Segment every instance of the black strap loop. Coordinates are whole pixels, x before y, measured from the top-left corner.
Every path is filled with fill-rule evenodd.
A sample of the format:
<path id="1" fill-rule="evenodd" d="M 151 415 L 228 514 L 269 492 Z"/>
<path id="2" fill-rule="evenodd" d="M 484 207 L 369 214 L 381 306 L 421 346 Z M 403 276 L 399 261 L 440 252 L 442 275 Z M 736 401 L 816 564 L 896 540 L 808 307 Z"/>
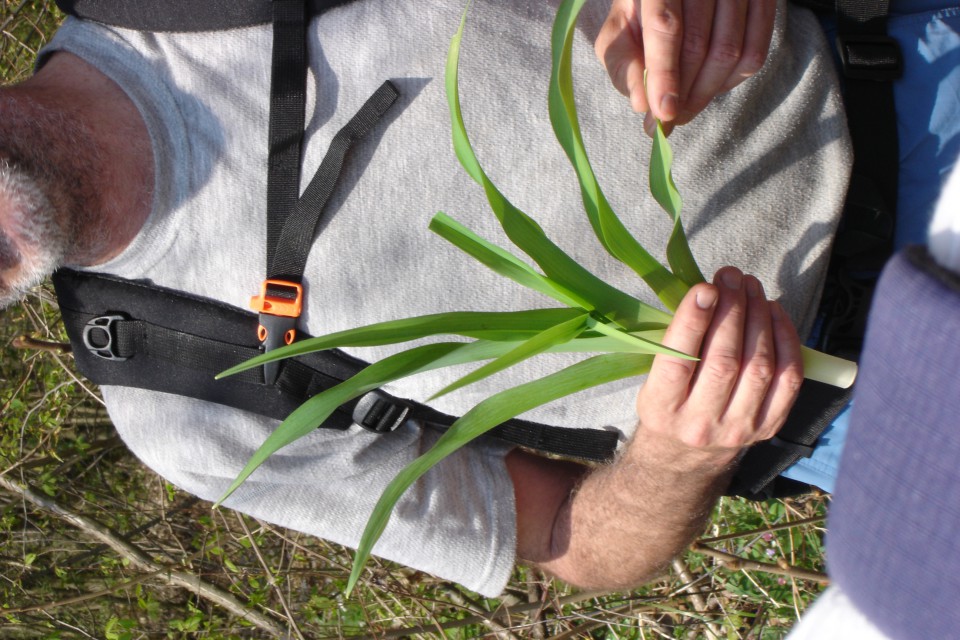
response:
<path id="1" fill-rule="evenodd" d="M 837 47 L 841 59 L 843 72 L 847 78 L 858 80 L 891 81 L 899 79 L 903 72 L 903 57 L 898 43 L 890 37 L 872 34 L 850 34 L 837 36 Z"/>
<path id="2" fill-rule="evenodd" d="M 395 102 L 399 94 L 394 84 L 386 80 L 349 121 L 334 137 L 326 154 L 313 178 L 287 218 L 275 246 L 267 277 L 297 280 L 302 276 L 322 213 L 339 179 L 346 156 L 353 144 L 365 136 Z"/>

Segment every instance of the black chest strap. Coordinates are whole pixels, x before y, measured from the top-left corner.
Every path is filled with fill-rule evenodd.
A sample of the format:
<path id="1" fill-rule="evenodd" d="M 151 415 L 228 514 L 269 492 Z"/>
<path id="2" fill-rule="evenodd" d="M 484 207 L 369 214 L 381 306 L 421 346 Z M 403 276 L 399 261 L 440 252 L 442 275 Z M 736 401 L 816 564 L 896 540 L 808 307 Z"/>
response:
<path id="1" fill-rule="evenodd" d="M 335 349 L 281 361 L 276 384 L 266 384 L 260 367 L 217 381 L 212 376 L 261 352 L 256 336 L 257 315 L 223 303 L 113 276 L 60 269 L 53 278 L 65 324 L 79 370 L 96 384 L 126 386 L 170 393 L 210 401 L 281 420 L 312 396 L 358 373 L 368 364 Z M 599 429 L 568 429 L 513 419 L 492 430 L 490 435 L 504 442 L 521 445 L 540 452 L 591 461 L 611 460 L 618 444 L 618 431 Z M 342 406 L 322 427 L 343 430 L 356 423 L 374 432 L 387 433 L 411 418 L 441 429 L 450 426 L 456 418 L 413 401 L 398 398 L 378 390 Z"/>
<path id="2" fill-rule="evenodd" d="M 796 4 L 837 16 L 837 50 L 840 58 L 844 98 L 854 154 L 852 176 L 841 220 L 833 246 L 818 319 L 816 349 L 846 358 L 859 359 L 873 291 L 882 266 L 892 256 L 899 170 L 899 150 L 893 90 L 893 82 L 902 76 L 903 62 L 899 44 L 888 36 L 886 28 L 889 0 L 793 0 Z M 806 379 L 791 414 L 776 438 L 753 446 L 743 457 L 729 493 L 760 499 L 799 492 L 805 487 L 778 475 L 798 461 L 811 455 L 821 434 L 848 404 L 853 392 Z"/>

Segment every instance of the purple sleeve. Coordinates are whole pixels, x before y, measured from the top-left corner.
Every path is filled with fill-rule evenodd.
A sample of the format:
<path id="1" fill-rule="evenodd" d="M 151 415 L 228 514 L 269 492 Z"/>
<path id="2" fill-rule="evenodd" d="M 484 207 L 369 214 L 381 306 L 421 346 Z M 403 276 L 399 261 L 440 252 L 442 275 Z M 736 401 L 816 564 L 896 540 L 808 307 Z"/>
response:
<path id="1" fill-rule="evenodd" d="M 855 400 L 855 407 L 829 519 L 828 564 L 833 578 L 861 611 L 891 637 L 934 638 L 952 637 L 960 626 L 960 609 L 955 606 L 954 595 L 960 592 L 960 556 L 956 551 L 956 532 L 960 527 L 960 379 L 957 375 L 960 349 L 960 277 L 936 265 L 924 249 L 913 247 L 895 256 L 885 269 L 875 297 Z"/>

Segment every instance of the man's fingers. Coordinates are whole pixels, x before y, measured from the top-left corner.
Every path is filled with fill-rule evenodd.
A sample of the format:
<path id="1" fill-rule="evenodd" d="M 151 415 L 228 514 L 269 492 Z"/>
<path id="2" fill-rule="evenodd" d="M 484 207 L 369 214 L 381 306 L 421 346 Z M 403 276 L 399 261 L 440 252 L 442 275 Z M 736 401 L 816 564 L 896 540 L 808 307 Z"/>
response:
<path id="1" fill-rule="evenodd" d="M 683 107 L 682 119 L 690 119 L 705 108 L 714 97 L 721 92 L 742 59 L 747 26 L 748 0 L 717 0 L 709 49 L 697 76 L 693 83 Z"/>
<path id="2" fill-rule="evenodd" d="M 680 57 L 680 95 L 681 111 L 688 98 L 694 82 L 698 75 L 710 48 L 711 37 L 715 5 L 715 0 L 683 0 L 683 20 L 684 24 L 683 41 Z"/>
<path id="3" fill-rule="evenodd" d="M 615 0 L 595 42 L 595 51 L 598 58 L 602 61 L 615 88 L 630 99 L 632 108 L 638 112 L 645 112 L 649 110 L 643 85 L 644 57 L 642 34 L 633 0 Z"/>
<path id="4" fill-rule="evenodd" d="M 721 94 L 732 89 L 742 82 L 758 72 L 762 67 L 766 60 L 771 42 L 776 15 L 776 0 L 750 0 L 747 8 L 746 29 L 741 59 L 720 90 Z"/>
<path id="5" fill-rule="evenodd" d="M 720 417 L 726 410 L 739 374 L 742 352 L 746 302 L 743 287 L 743 275 L 737 268 L 725 267 L 717 272 L 714 279 L 719 295 L 714 320 L 704 339 L 700 362 L 695 374 L 690 394 L 690 403 L 705 415 Z"/>
<path id="6" fill-rule="evenodd" d="M 663 344 L 684 353 L 695 355 L 699 354 L 703 340 L 713 319 L 717 304 L 718 296 L 717 287 L 707 284 L 701 284 L 693 287 L 680 304 L 665 334 Z M 688 393 L 690 383 L 698 362 L 661 354 L 656 356 L 649 375 L 642 389 L 644 397 L 656 402 L 658 406 L 673 411 L 685 403 Z"/>
<path id="7" fill-rule="evenodd" d="M 742 362 L 737 382 L 724 417 L 726 421 L 756 427 L 760 426 L 758 417 L 763 408 L 777 368 L 775 342 L 773 333 L 770 304 L 766 299 L 760 282 L 754 276 L 745 276 L 744 283 L 747 304 L 743 340 Z M 751 441 L 756 437 L 755 433 L 740 434 L 746 439 Z"/>
<path id="8" fill-rule="evenodd" d="M 792 322 L 778 302 L 770 302 L 773 335 L 776 353 L 776 371 L 765 401 L 758 416 L 759 430 L 757 439 L 762 440 L 772 438 L 784 423 L 796 399 L 803 381 L 803 369 L 800 339 Z"/>
<path id="9" fill-rule="evenodd" d="M 645 61 L 647 72 L 647 97 L 650 109 L 656 117 L 663 121 L 673 120 L 678 114 L 680 94 L 680 56 L 683 45 L 684 29 L 682 0 L 644 0 L 641 5 L 640 13 Z"/>
<path id="10" fill-rule="evenodd" d="M 634 111 L 647 113 L 643 128 L 650 134 L 657 118 L 662 121 L 666 134 L 675 127 L 689 122 L 706 107 L 715 96 L 730 90 L 761 69 L 769 52 L 776 14 L 776 0 L 613 0 L 610 11 L 595 44 L 597 55 L 603 62 L 616 88 L 629 97 Z"/>

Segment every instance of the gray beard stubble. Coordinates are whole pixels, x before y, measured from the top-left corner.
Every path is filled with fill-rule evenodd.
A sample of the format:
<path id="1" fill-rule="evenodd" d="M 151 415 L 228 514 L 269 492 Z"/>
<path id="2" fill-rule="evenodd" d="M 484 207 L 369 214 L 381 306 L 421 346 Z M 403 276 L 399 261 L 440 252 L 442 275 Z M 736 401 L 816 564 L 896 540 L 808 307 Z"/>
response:
<path id="1" fill-rule="evenodd" d="M 15 228 L 0 231 L 0 269 L 20 268 L 13 282 L 0 281 L 0 307 L 7 305 L 41 282 L 68 259 L 79 264 L 88 256 L 98 255 L 110 241 L 109 228 L 103 223 L 95 187 L 94 173 L 101 163 L 88 130 L 73 118 L 59 110 L 51 109 L 23 95 L 0 97 L 0 196 L 15 206 L 11 216 Z M 9 236 L 14 234 L 29 247 L 30 257 L 22 255 Z"/>

